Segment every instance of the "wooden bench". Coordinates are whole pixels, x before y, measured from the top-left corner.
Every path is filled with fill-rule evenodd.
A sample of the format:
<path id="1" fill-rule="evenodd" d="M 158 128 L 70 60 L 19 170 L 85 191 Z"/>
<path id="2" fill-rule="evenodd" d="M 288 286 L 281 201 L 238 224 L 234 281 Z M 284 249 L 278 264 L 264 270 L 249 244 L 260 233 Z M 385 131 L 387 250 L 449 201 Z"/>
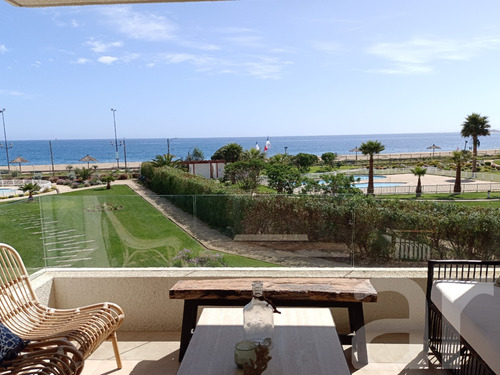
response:
<path id="1" fill-rule="evenodd" d="M 340 336 L 342 344 L 352 344 L 352 335 L 357 335 L 356 339 L 358 358 L 359 363 L 367 363 L 366 340 L 362 329 L 364 325 L 363 302 L 377 302 L 377 293 L 368 279 L 334 278 L 268 278 L 263 280 L 264 295 L 279 307 L 339 307 L 348 309 L 351 334 Z M 199 306 L 245 306 L 252 297 L 252 283 L 257 279 L 243 278 L 237 279 L 217 279 L 213 280 L 205 279 L 192 279 L 179 281 L 169 290 L 170 299 L 184 299 L 184 306 L 179 359 L 181 362 L 189 344 L 192 334 L 196 327 L 196 322 Z"/>
<path id="2" fill-rule="evenodd" d="M 234 241 L 249 242 L 307 242 L 309 237 L 305 234 L 238 234 L 234 236 Z"/>

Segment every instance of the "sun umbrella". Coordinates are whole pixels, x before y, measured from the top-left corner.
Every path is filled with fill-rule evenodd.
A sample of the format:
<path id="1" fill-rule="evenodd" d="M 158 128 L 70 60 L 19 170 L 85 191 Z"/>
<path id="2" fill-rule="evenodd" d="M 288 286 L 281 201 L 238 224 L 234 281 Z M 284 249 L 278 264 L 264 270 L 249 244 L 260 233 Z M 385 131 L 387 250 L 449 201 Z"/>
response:
<path id="1" fill-rule="evenodd" d="M 354 148 L 349 151 L 351 152 L 355 152 L 356 154 L 355 153 L 356 157 L 356 162 L 357 160 L 357 152 L 358 152 L 361 150 L 357 147 Z"/>
<path id="2" fill-rule="evenodd" d="M 431 146 L 427 147 L 427 149 L 432 149 L 433 151 L 433 158 L 434 156 L 435 149 L 441 149 L 441 147 L 437 146 L 434 144 Z"/>
<path id="3" fill-rule="evenodd" d="M 95 161 L 99 161 L 88 154 L 86 156 L 79 160 L 79 161 L 83 161 L 88 163 L 88 167 L 89 169 L 89 165 L 90 161 L 97 162 Z"/>
<path id="4" fill-rule="evenodd" d="M 21 163 L 29 163 L 29 161 L 25 159 L 20 156 L 18 156 L 18 157 L 11 161 L 11 163 L 19 163 L 19 169 L 20 167 L 19 171 L 21 172 Z"/>

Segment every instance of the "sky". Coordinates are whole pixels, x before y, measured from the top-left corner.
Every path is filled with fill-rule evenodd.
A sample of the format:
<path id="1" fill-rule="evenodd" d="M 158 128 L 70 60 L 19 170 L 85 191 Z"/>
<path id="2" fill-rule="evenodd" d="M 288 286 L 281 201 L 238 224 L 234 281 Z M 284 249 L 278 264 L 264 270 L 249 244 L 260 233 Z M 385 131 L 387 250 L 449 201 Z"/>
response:
<path id="1" fill-rule="evenodd" d="M 500 2 L 496 0 L 404 0 L 257 0 L 36 8 L 18 8 L 0 0 L 0 109 L 5 108 L 4 117 L 8 140 L 53 139 L 101 139 L 114 137 L 114 112 L 118 138 L 163 138 L 327 135 L 458 132 L 466 116 L 474 112 L 489 117 L 492 129 L 500 129 Z"/>

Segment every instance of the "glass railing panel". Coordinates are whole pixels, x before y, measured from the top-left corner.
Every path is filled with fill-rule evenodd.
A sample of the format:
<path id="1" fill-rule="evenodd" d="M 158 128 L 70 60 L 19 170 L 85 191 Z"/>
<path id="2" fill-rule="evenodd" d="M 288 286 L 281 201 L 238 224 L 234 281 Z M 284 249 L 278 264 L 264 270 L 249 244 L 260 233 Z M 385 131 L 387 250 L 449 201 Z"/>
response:
<path id="1" fill-rule="evenodd" d="M 43 248 L 43 235 L 47 224 L 41 218 L 39 200 L 31 200 L 23 199 L 21 200 L 0 203 L 0 242 L 5 243 L 15 248 L 21 255 L 29 272 L 32 273 L 46 266 Z"/>

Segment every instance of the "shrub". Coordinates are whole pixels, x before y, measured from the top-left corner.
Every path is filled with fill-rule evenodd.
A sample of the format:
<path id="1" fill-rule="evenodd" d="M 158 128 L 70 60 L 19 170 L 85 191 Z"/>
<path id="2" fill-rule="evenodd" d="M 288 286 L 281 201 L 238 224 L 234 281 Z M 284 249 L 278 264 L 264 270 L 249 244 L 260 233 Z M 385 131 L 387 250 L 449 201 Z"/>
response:
<path id="1" fill-rule="evenodd" d="M 64 179 L 58 179 L 56 182 L 57 185 L 62 185 L 66 183 L 66 180 Z"/>
<path id="2" fill-rule="evenodd" d="M 120 180 L 124 180 L 128 179 L 128 175 L 124 173 L 123 173 L 119 175 L 118 179 Z"/>

